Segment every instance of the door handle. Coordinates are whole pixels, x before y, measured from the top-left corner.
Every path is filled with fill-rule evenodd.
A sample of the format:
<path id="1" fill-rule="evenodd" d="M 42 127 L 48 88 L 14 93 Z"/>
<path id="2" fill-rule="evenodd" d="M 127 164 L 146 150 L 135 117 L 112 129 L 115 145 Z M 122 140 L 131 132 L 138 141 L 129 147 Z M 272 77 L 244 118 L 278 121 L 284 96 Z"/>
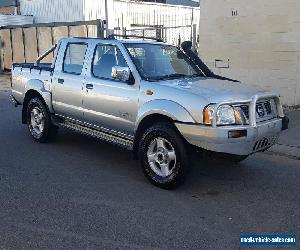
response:
<path id="1" fill-rule="evenodd" d="M 92 85 L 94 84 L 86 84 L 86 89 L 88 89 L 92 90 L 94 86 Z"/>
<path id="2" fill-rule="evenodd" d="M 64 83 L 64 79 L 58 79 L 58 83 L 63 84 Z"/>

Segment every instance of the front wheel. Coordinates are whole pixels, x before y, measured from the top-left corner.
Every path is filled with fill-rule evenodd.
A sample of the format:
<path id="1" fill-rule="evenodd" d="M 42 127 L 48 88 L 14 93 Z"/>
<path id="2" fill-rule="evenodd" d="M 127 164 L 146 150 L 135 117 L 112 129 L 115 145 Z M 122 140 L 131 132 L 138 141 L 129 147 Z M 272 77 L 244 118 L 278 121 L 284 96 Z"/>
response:
<path id="1" fill-rule="evenodd" d="M 27 114 L 27 123 L 28 129 L 32 137 L 37 141 L 43 143 L 47 142 L 55 138 L 55 137 L 57 133 L 57 127 L 52 124 L 50 115 L 45 105 L 42 100 L 38 97 L 35 97 L 28 102 L 26 116 Z"/>
<path id="2" fill-rule="evenodd" d="M 186 148 L 186 143 L 171 124 L 161 123 L 151 127 L 145 131 L 140 142 L 139 153 L 142 167 L 145 175 L 150 182 L 159 187 L 167 189 L 175 188 L 183 182 L 188 171 L 189 165 L 188 156 Z"/>

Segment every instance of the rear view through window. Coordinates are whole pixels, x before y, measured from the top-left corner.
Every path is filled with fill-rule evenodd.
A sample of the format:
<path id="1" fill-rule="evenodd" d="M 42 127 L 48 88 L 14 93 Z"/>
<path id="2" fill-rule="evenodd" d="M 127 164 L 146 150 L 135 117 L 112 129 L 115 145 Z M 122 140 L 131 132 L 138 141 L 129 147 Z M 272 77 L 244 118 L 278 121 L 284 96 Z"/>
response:
<path id="1" fill-rule="evenodd" d="M 81 75 L 83 66 L 87 46 L 86 44 L 74 43 L 69 43 L 66 50 L 64 60 L 63 67 L 63 71 L 66 73 Z"/>

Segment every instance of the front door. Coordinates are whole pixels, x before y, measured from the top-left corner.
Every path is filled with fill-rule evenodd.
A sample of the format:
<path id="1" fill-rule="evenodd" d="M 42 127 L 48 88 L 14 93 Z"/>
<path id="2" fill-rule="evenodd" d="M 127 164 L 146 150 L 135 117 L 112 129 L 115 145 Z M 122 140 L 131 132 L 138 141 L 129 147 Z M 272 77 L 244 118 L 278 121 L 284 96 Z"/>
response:
<path id="1" fill-rule="evenodd" d="M 53 77 L 53 107 L 56 113 L 65 117 L 71 118 L 77 120 L 82 120 L 83 118 L 82 99 L 84 80 L 85 77 L 83 71 L 83 67 L 87 48 L 87 44 L 81 43 L 69 43 L 61 48 L 65 53 L 62 61 L 57 63 L 55 69 Z"/>
<path id="2" fill-rule="evenodd" d="M 128 64 L 125 59 L 120 50 L 116 45 L 102 44 L 97 44 L 94 51 L 94 55 L 91 64 L 90 74 L 87 74 L 84 89 L 83 99 L 84 115 L 84 119 L 90 123 L 113 133 L 115 132 L 133 136 L 138 107 L 138 97 L 139 89 L 137 84 L 131 85 L 127 83 L 116 80 L 111 77 L 112 67 L 115 66 L 128 67 Z"/>

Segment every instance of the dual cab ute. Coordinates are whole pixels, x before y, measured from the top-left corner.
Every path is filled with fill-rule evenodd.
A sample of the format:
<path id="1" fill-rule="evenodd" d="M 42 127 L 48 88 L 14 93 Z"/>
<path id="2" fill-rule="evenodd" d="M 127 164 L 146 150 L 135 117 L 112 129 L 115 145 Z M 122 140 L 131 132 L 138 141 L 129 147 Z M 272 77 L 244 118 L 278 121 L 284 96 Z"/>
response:
<path id="1" fill-rule="evenodd" d="M 190 48 L 190 43 L 185 43 L 182 49 L 157 41 L 148 39 L 116 39 L 112 37 L 108 39 L 65 38 L 48 51 L 33 64 L 14 64 L 12 71 L 12 99 L 16 105 L 22 105 L 22 122 L 28 126 L 29 132 L 35 141 L 44 143 L 54 138 L 60 126 L 125 147 L 133 151 L 140 161 L 145 175 L 154 184 L 163 188 L 173 188 L 184 180 L 190 166 L 188 154 L 188 148 L 192 145 L 203 151 L 225 154 L 234 160 L 244 160 L 248 155 L 267 149 L 275 143 L 281 131 L 287 128 L 288 120 L 284 116 L 278 95 L 260 90 L 233 80 L 213 74 Z M 40 63 L 43 58 L 52 53 L 56 54 L 52 64 L 44 64 Z"/>

